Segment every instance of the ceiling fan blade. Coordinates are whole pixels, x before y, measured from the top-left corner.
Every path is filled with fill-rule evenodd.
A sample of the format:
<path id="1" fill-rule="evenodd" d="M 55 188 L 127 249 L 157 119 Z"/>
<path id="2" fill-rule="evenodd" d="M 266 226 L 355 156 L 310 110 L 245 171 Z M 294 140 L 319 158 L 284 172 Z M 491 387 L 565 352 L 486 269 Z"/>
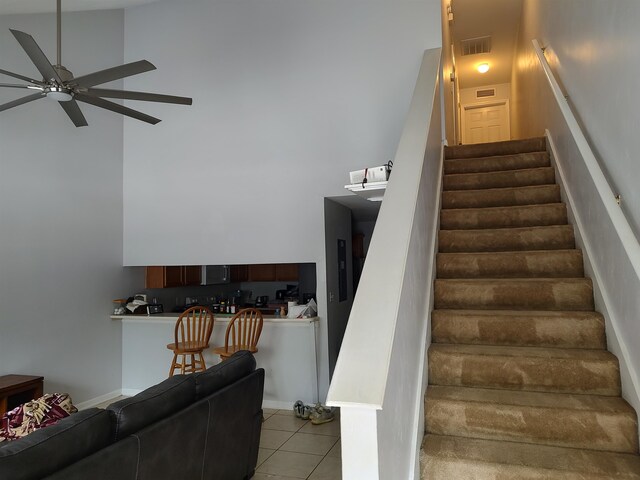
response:
<path id="1" fill-rule="evenodd" d="M 152 64 L 144 59 L 140 61 L 134 62 L 111 68 L 75 78 L 70 82 L 83 87 L 89 87 L 101 84 L 146 72 L 151 70 L 155 70 L 157 68 Z"/>
<path id="2" fill-rule="evenodd" d="M 40 89 L 42 88 L 33 86 L 20 84 L 10 84 L 0 83 L 0 87 L 11 88 L 18 88 L 33 89 L 42 90 Z"/>
<path id="3" fill-rule="evenodd" d="M 11 29 L 10 30 L 32 61 L 45 80 L 53 80 L 61 84 L 62 81 L 50 62 L 35 41 L 32 36 L 20 31 Z"/>
<path id="4" fill-rule="evenodd" d="M 162 120 L 156 118 L 129 108 L 104 99 L 83 94 L 78 93 L 74 96 L 77 100 L 121 114 L 139 120 L 155 125 Z"/>
<path id="5" fill-rule="evenodd" d="M 44 97 L 43 93 L 38 93 L 23 97 L 16 100 L 0 105 L 0 111 L 8 110 L 8 109 L 27 103 Z"/>
<path id="6" fill-rule="evenodd" d="M 89 126 L 85 118 L 76 101 L 72 99 L 73 100 L 62 102 L 58 102 L 65 111 L 69 117 L 76 127 Z"/>
<path id="7" fill-rule="evenodd" d="M 6 75 L 31 83 L 42 86 L 44 86 L 44 83 L 40 81 L 32 79 L 28 77 L 18 74 L 4 70 L 0 69 L 0 74 Z"/>
<path id="8" fill-rule="evenodd" d="M 151 93 L 130 91 L 93 88 L 89 88 L 86 93 L 87 94 L 93 96 L 100 97 L 124 99 L 145 101 L 169 103 L 188 105 L 192 105 L 192 98 L 176 96 Z"/>

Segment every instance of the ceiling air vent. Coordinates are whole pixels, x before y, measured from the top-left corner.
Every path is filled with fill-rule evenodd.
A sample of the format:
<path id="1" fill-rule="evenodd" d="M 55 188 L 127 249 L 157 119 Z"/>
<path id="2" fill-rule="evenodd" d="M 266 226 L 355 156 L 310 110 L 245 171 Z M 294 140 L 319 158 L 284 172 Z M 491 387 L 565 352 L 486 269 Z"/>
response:
<path id="1" fill-rule="evenodd" d="M 476 96 L 477 98 L 494 97 L 495 95 L 495 90 L 496 89 L 492 88 L 491 89 L 477 90 L 476 92 Z"/>
<path id="2" fill-rule="evenodd" d="M 472 55 L 476 54 L 489 53 L 491 50 L 491 36 L 486 36 L 484 37 L 480 37 L 463 40 L 461 42 L 461 48 L 462 56 Z"/>

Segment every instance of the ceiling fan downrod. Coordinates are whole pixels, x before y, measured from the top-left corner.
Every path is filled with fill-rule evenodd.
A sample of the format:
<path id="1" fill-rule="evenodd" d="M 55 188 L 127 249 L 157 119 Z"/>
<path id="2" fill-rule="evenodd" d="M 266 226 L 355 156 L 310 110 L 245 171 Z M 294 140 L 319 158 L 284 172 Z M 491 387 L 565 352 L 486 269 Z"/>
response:
<path id="1" fill-rule="evenodd" d="M 62 66 L 61 53 L 61 0 L 57 0 L 57 39 L 56 37 L 57 43 L 57 66 L 60 67 Z"/>

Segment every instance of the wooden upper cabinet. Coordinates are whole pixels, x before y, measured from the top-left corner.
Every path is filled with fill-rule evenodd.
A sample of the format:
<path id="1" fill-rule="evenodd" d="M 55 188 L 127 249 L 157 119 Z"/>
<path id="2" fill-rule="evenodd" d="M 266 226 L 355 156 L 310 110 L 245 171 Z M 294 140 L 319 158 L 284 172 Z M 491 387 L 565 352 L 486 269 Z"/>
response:
<path id="1" fill-rule="evenodd" d="M 230 283 L 239 282 L 244 282 L 248 281 L 248 265 L 230 265 Z"/>
<path id="2" fill-rule="evenodd" d="M 201 281 L 201 266 L 147 266 L 145 270 L 145 288 L 167 288 L 191 285 L 200 285 Z"/>
<path id="3" fill-rule="evenodd" d="M 202 270 L 201 266 L 184 266 L 183 269 L 183 285 L 189 286 L 196 285 L 201 285 L 201 276 Z"/>
<path id="4" fill-rule="evenodd" d="M 163 284 L 161 288 L 174 287 L 181 286 L 183 283 L 183 267 L 179 266 L 165 266 L 164 269 L 164 280 Z M 146 287 L 149 288 L 154 288 L 152 287 Z"/>
<path id="5" fill-rule="evenodd" d="M 298 267 L 300 267 L 296 262 L 291 264 L 276 264 L 275 272 L 276 276 L 275 281 L 298 281 L 299 277 Z"/>
<path id="6" fill-rule="evenodd" d="M 252 265 L 248 265 L 248 281 L 254 282 L 269 281 L 275 281 L 276 277 L 276 264 L 254 264 Z"/>
<path id="7" fill-rule="evenodd" d="M 268 264 L 230 265 L 230 282 L 248 282 L 299 281 L 298 263 L 289 264 Z M 166 288 L 184 286 L 200 285 L 202 280 L 201 274 L 202 270 L 201 266 L 147 266 L 145 272 L 145 288 Z"/>
<path id="8" fill-rule="evenodd" d="M 247 281 L 253 282 L 282 281 L 297 281 L 299 278 L 298 267 L 298 263 L 293 263 L 289 264 L 259 264 L 247 265 Z"/>

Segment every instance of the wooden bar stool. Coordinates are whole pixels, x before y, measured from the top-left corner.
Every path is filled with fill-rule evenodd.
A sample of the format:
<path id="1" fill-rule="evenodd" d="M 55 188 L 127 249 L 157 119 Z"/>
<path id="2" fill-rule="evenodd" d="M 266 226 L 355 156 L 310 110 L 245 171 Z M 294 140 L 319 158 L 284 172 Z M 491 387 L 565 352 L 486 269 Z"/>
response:
<path id="1" fill-rule="evenodd" d="M 178 368 L 182 374 L 206 370 L 206 366 L 202 351 L 209 347 L 209 342 L 214 323 L 214 318 L 212 313 L 208 308 L 198 306 L 190 308 L 181 314 L 176 323 L 174 335 L 175 339 L 174 343 L 168 344 L 167 348 L 173 351 L 174 355 L 170 368 L 169 377 L 172 377 Z M 182 362 L 178 363 L 178 356 L 182 356 Z"/>
<path id="2" fill-rule="evenodd" d="M 260 337 L 263 325 L 263 317 L 261 312 L 256 309 L 243 309 L 236 314 L 230 321 L 225 334 L 225 346 L 214 348 L 213 353 L 220 355 L 221 359 L 225 360 L 236 352 L 242 350 L 247 350 L 253 353 L 258 351 L 257 344 Z"/>

